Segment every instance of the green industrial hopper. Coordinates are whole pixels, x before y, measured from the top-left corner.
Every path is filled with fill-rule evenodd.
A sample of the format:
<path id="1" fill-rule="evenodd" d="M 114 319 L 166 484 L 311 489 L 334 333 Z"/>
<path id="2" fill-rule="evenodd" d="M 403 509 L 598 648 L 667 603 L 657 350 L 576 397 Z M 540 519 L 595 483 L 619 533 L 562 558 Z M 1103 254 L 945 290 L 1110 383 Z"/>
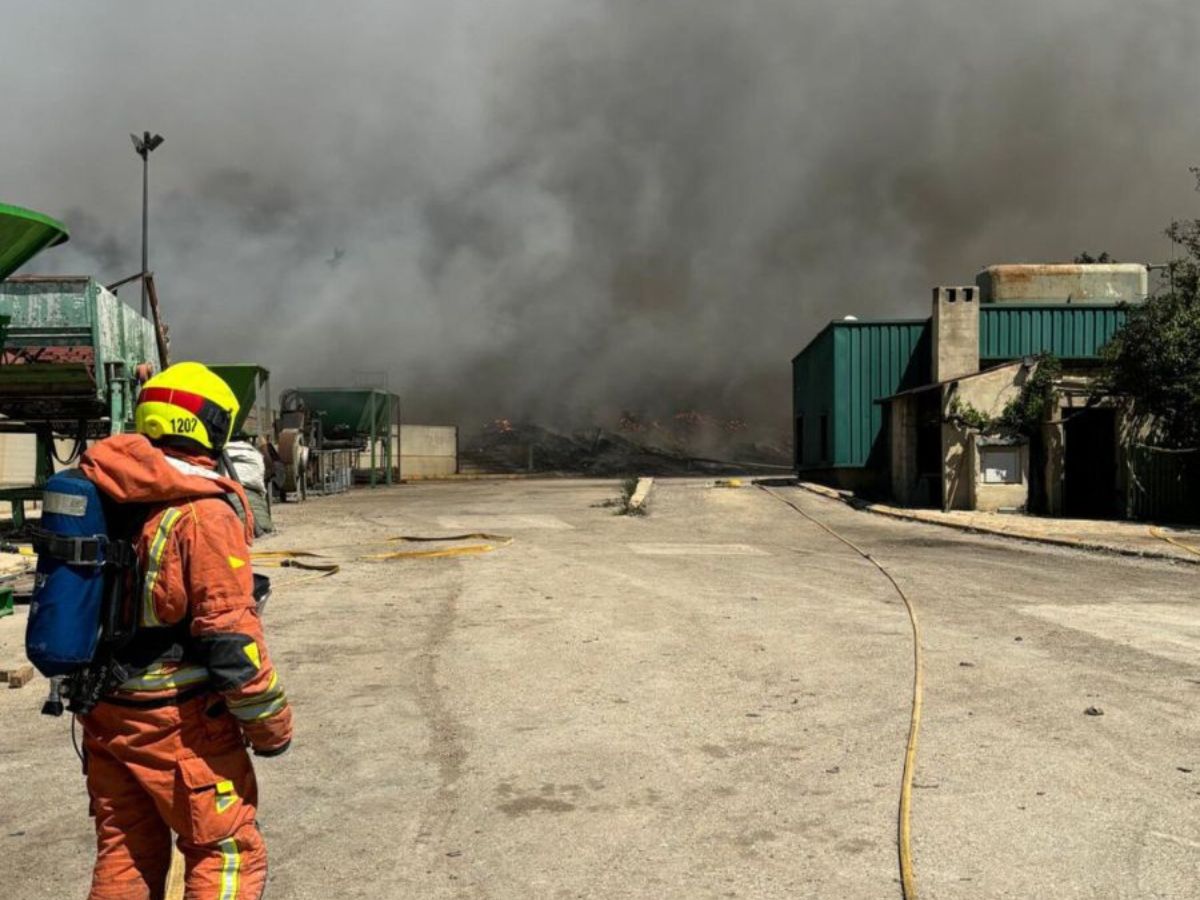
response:
<path id="1" fill-rule="evenodd" d="M 319 412 L 322 417 L 325 433 L 330 438 L 342 440 L 385 433 L 389 425 L 393 423 L 392 404 L 398 403 L 399 398 L 383 390 L 350 388 L 299 388 L 294 391 L 299 395 L 308 408 Z"/>
<path id="2" fill-rule="evenodd" d="M 44 249 L 64 243 L 68 240 L 68 232 L 63 224 L 41 213 L 10 205 L 0 204 L 0 280 L 5 279 Z"/>
<path id="3" fill-rule="evenodd" d="M 399 422 L 399 399 L 395 394 L 379 389 L 363 388 L 298 388 L 288 393 L 300 398 L 306 408 L 320 417 L 326 444 L 340 443 L 370 452 L 370 484 L 376 484 L 378 461 L 376 455 L 377 446 L 382 443 L 386 483 L 391 484 L 393 469 L 391 462 L 394 456 L 394 431 Z"/>
<path id="4" fill-rule="evenodd" d="M 240 409 L 233 426 L 233 434 L 242 438 L 272 434 L 271 418 L 271 401 L 269 383 L 269 370 L 256 364 L 210 364 L 209 368 L 222 378 L 229 386 L 239 401 Z"/>

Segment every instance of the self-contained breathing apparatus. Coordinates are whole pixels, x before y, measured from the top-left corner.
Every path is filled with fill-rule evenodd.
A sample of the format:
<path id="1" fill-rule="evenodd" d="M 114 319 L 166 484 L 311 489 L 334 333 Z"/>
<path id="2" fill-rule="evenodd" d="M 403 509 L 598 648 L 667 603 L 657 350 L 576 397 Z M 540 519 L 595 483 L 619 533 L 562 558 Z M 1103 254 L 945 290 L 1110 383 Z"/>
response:
<path id="1" fill-rule="evenodd" d="M 42 713 L 61 716 L 63 709 L 59 696 L 67 698 L 67 710 L 85 715 L 109 692 L 122 682 L 128 674 L 117 657 L 137 634 L 139 589 L 143 580 L 134 542 L 145 514 L 143 509 L 114 509 L 115 504 L 107 503 L 98 488 L 77 469 L 54 474 L 46 483 L 41 524 L 31 535 L 38 559 L 26 633 L 26 654 L 40 672 L 51 679 L 52 691 Z"/>
<path id="2" fill-rule="evenodd" d="M 171 628 L 140 629 L 139 624 L 143 577 L 135 543 L 148 513 L 146 506 L 113 503 L 79 470 L 58 472 L 46 482 L 41 527 L 32 529 L 33 546 L 39 557 L 26 632 L 26 656 L 51 681 L 50 694 L 42 709 L 43 714 L 59 716 L 66 710 L 84 716 L 108 696 L 122 683 L 155 662 L 191 652 L 187 620 Z M 253 597 L 260 615 L 272 592 L 269 577 L 253 574 Z M 240 516 L 245 514 L 232 494 L 225 498 Z"/>

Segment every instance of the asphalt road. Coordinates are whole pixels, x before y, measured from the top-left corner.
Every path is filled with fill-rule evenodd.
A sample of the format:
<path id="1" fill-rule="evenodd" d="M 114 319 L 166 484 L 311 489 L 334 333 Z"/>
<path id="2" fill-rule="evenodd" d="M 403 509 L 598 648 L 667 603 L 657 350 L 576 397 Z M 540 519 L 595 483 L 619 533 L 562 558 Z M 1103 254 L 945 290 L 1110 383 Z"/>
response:
<path id="1" fill-rule="evenodd" d="M 286 585 L 296 574 L 283 570 L 266 615 L 269 642 L 296 710 L 298 735 L 292 753 L 260 764 L 262 820 L 272 855 L 271 900 L 346 898 L 899 898 L 894 820 L 910 702 L 911 636 L 903 607 L 878 571 L 760 489 L 717 489 L 704 482 L 666 482 L 655 488 L 646 518 L 619 517 L 596 504 L 617 494 L 616 482 L 561 481 L 436 483 L 359 492 L 277 510 L 284 531 L 263 548 L 325 549 L 348 563 L 334 579 Z M 782 492 L 869 550 L 892 571 L 917 603 L 925 634 L 927 693 L 912 819 L 917 875 L 923 898 L 1200 898 L 1200 777 L 1198 568 L 1040 547 L 879 518 L 791 489 Z M 61 900 L 86 894 L 91 844 L 86 799 L 64 721 L 39 718 L 42 686 L 0 693 L 0 892 L 13 900 Z M 476 557 L 383 562 L 353 561 L 386 536 L 466 530 L 511 534 L 515 543 Z M 0 620 L 0 666 L 17 655 L 23 616 Z"/>

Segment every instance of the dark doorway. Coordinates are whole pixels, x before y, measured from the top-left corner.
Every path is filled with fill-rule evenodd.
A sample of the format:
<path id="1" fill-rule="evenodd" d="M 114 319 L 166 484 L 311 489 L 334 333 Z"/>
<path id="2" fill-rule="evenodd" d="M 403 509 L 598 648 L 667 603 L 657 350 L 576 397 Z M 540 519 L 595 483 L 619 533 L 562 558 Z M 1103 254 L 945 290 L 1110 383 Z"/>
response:
<path id="1" fill-rule="evenodd" d="M 1048 510 L 1048 493 L 1046 487 L 1046 474 L 1047 454 L 1045 438 L 1040 427 L 1033 435 L 1029 436 L 1029 479 L 1027 505 L 1028 512 L 1036 514 L 1045 514 Z"/>
<path id="2" fill-rule="evenodd" d="M 1067 516 L 1100 519 L 1117 517 L 1119 513 L 1117 485 L 1116 410 L 1095 407 L 1088 410 L 1064 410 L 1064 511 Z"/>
<path id="3" fill-rule="evenodd" d="M 943 451 L 942 434 L 941 390 L 930 390 L 917 394 L 916 454 L 917 484 L 913 499 L 914 506 L 930 508 L 942 508 Z"/>

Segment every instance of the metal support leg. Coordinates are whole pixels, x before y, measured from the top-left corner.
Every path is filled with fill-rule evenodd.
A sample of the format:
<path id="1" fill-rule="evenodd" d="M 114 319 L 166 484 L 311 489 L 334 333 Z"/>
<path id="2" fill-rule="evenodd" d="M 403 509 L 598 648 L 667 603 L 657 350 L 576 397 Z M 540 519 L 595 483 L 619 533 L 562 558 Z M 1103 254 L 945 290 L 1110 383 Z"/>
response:
<path id="1" fill-rule="evenodd" d="M 395 408 L 393 398 L 389 396 L 386 400 L 388 412 L 388 418 L 387 431 L 384 445 L 385 449 L 386 466 L 385 481 L 388 486 L 393 485 L 393 463 L 394 449 L 393 444 L 396 437 Z"/>
<path id="2" fill-rule="evenodd" d="M 376 445 L 377 441 L 377 418 L 376 395 L 373 391 L 371 394 L 370 413 L 371 420 L 370 437 L 370 445 L 371 449 L 370 456 L 370 485 L 375 488 L 377 480 L 377 466 L 376 457 L 377 449 Z"/>

